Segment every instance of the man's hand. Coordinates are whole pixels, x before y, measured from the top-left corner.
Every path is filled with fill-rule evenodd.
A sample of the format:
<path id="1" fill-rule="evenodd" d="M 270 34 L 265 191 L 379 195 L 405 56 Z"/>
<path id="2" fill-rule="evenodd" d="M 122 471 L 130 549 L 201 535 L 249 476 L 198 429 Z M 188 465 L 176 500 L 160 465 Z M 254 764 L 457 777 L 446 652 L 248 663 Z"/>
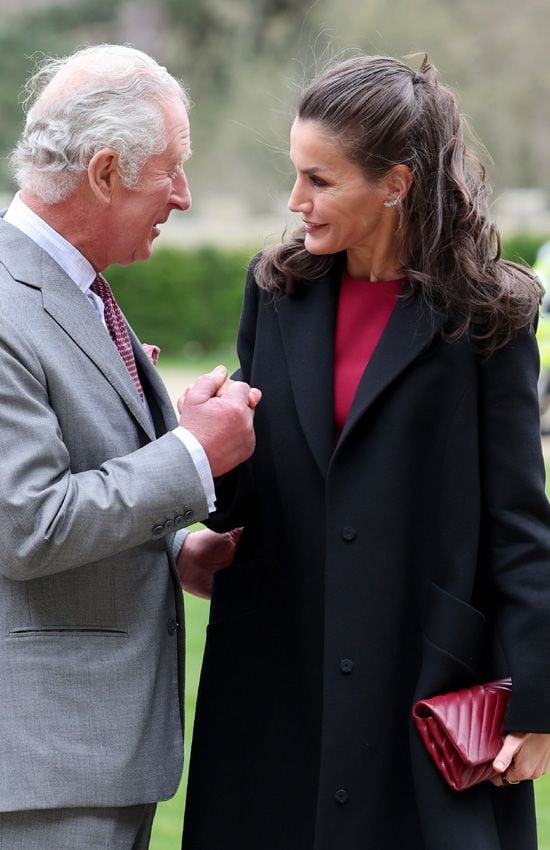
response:
<path id="1" fill-rule="evenodd" d="M 536 733 L 518 733 L 506 735 L 503 745 L 493 763 L 493 767 L 501 775 L 492 781 L 494 785 L 503 786 L 512 785 L 524 780 L 535 779 L 550 771 L 550 734 Z"/>
<path id="2" fill-rule="evenodd" d="M 181 584 L 184 590 L 202 598 L 210 599 L 213 577 L 215 572 L 228 566 L 232 563 L 238 541 L 242 532 L 242 528 L 237 528 L 228 532 L 219 534 L 207 529 L 189 533 L 184 542 L 177 559 L 177 568 Z"/>
<path id="3" fill-rule="evenodd" d="M 227 472 L 250 457 L 255 447 L 255 438 L 253 426 L 254 410 L 261 398 L 261 391 L 250 387 L 247 383 L 228 380 L 228 372 L 224 366 L 218 366 L 211 372 L 201 376 L 183 393 L 177 404 L 180 415 L 179 424 L 189 430 L 201 444 L 208 458 L 214 479 Z"/>

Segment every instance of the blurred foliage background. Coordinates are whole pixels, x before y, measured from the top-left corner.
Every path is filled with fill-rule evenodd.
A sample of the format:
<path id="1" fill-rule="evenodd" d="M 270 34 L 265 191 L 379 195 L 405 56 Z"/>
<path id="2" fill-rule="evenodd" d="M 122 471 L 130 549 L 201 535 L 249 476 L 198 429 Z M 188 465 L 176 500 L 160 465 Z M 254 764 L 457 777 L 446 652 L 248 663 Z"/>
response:
<path id="1" fill-rule="evenodd" d="M 532 263 L 538 246 L 550 235 L 550 73 L 548 55 L 550 4 L 544 0 L 413 0 L 321 0 L 305 3 L 289 0 L 104 0 L 0 0 L 0 190 L 6 203 L 14 189 L 7 158 L 23 125 L 22 86 L 42 54 L 62 55 L 86 44 L 105 42 L 129 43 L 150 53 L 186 83 L 193 102 L 191 113 L 193 155 L 186 168 L 193 196 L 193 208 L 184 214 L 173 214 L 162 230 L 151 261 L 128 268 L 114 267 L 107 272 L 123 308 L 142 338 L 161 345 L 164 356 L 191 360 L 234 345 L 245 271 L 250 257 L 268 241 L 278 240 L 293 220 L 285 206 L 293 176 L 288 157 L 288 133 L 297 92 L 301 85 L 332 59 L 356 50 L 402 56 L 426 52 L 456 93 L 480 141 L 476 143 L 484 157 L 494 189 L 494 216 L 503 232 L 505 255 Z"/>
<path id="2" fill-rule="evenodd" d="M 272 209 L 287 192 L 291 176 L 286 156 L 288 129 L 297 87 L 332 58 L 352 49 L 403 56 L 424 50 L 458 94 L 464 109 L 495 161 L 489 172 L 497 192 L 514 187 L 550 190 L 550 115 L 548 41 L 550 29 L 550 4 L 545 0 L 411 0 L 315 0 L 306 4 L 297 0 L 142 0 L 60 0 L 56 4 L 41 0 L 0 0 L 0 156 L 12 148 L 23 121 L 17 95 L 33 66 L 33 57 L 41 52 L 63 54 L 86 44 L 102 41 L 130 43 L 151 53 L 186 83 L 195 104 L 191 113 L 194 153 L 188 169 L 196 207 L 223 193 L 238 194 L 252 215 Z M 0 159 L 0 190 L 11 188 L 7 164 Z"/>

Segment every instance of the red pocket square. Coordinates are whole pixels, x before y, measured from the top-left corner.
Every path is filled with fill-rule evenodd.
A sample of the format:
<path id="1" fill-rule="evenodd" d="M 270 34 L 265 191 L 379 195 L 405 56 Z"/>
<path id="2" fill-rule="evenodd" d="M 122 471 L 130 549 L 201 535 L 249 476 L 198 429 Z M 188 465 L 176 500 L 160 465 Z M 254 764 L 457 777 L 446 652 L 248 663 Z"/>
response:
<path id="1" fill-rule="evenodd" d="M 418 701 L 413 708 L 413 717 L 418 731 L 433 761 L 451 787 L 458 791 L 499 775 L 493 770 L 492 763 L 502 746 L 504 735 L 504 719 L 511 691 L 511 679 L 503 679 Z"/>
<path id="2" fill-rule="evenodd" d="M 142 347 L 145 352 L 155 366 L 157 365 L 158 360 L 160 353 L 160 349 L 157 345 L 145 343 L 142 343 Z"/>

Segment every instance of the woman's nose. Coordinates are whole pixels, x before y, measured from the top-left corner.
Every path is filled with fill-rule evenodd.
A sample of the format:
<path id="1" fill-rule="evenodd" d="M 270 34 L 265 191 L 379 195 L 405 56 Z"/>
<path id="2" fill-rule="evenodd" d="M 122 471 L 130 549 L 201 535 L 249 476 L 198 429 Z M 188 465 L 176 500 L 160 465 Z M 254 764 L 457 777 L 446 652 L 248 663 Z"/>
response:
<path id="1" fill-rule="evenodd" d="M 298 178 L 295 182 L 290 194 L 288 202 L 288 207 L 290 211 L 299 213 L 311 208 L 311 202 L 304 191 L 301 181 Z"/>

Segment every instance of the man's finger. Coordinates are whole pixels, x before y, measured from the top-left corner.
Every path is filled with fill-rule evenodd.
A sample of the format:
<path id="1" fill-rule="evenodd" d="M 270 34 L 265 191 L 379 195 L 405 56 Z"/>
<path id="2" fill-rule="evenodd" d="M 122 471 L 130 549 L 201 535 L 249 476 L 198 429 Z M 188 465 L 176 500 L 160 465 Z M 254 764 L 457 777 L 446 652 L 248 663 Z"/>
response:
<path id="1" fill-rule="evenodd" d="M 249 392 L 249 396 L 248 401 L 249 407 L 254 410 L 261 400 L 262 394 L 260 390 L 256 388 L 251 388 Z"/>
<path id="2" fill-rule="evenodd" d="M 236 401 L 241 403 L 247 407 L 249 406 L 249 397 L 250 389 L 248 384 L 240 381 L 229 381 L 224 384 L 223 391 L 224 392 L 219 394 L 226 400 Z"/>
<path id="3" fill-rule="evenodd" d="M 188 386 L 177 400 L 177 409 L 180 414 L 181 414 L 182 410 L 189 388 Z"/>
<path id="4" fill-rule="evenodd" d="M 232 382 L 231 378 L 227 377 L 223 384 L 221 385 L 216 394 L 219 397 L 223 396 L 225 393 L 227 389 Z"/>
<path id="5" fill-rule="evenodd" d="M 231 540 L 235 544 L 237 544 L 239 540 L 244 529 L 243 527 L 237 527 L 227 532 Z"/>
<path id="6" fill-rule="evenodd" d="M 201 375 L 196 379 L 191 387 L 187 390 L 187 394 L 192 393 L 194 403 L 201 403 L 215 396 L 227 379 L 228 371 L 226 367 L 222 365 L 217 365 L 211 372 Z"/>

